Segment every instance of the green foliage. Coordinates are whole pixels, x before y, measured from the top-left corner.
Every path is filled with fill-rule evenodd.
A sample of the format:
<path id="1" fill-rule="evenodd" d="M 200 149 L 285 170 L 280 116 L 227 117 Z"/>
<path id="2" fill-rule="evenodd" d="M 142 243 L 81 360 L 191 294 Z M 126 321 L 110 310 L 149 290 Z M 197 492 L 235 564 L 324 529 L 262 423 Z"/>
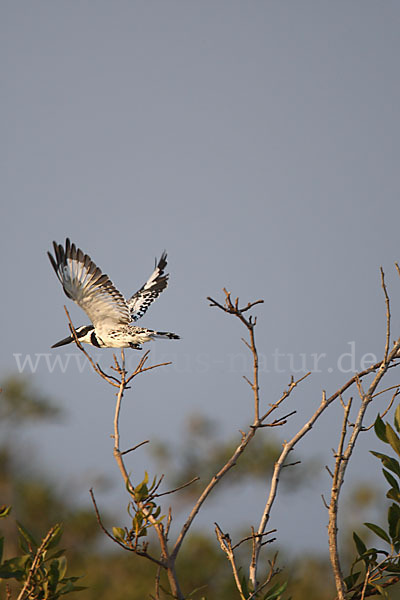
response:
<path id="1" fill-rule="evenodd" d="M 4 560 L 3 555 L 4 538 L 0 537 L 0 580 L 14 580 L 19 583 L 18 596 L 22 600 L 57 600 L 61 597 L 72 592 L 84 590 L 86 588 L 74 584 L 80 577 L 66 577 L 67 567 L 67 560 L 62 550 L 53 551 L 59 543 L 62 533 L 62 527 L 58 524 L 52 527 L 40 542 L 36 541 L 34 537 L 21 523 L 17 522 L 17 526 L 19 533 L 19 544 L 23 554 Z M 10 507 L 1 507 L 0 517 L 4 519 L 10 512 Z"/>
<path id="2" fill-rule="evenodd" d="M 278 583 L 273 586 L 269 591 L 263 598 L 263 600 L 280 600 L 281 597 L 284 591 L 286 590 L 287 586 L 287 581 L 282 584 Z"/>
<path id="3" fill-rule="evenodd" d="M 345 578 L 345 584 L 350 598 L 358 598 L 361 590 L 365 589 L 364 596 L 379 595 L 387 597 L 386 587 L 399 582 L 400 571 L 400 465 L 397 459 L 381 452 L 371 451 L 381 462 L 383 466 L 382 472 L 390 487 L 386 495 L 393 503 L 388 506 L 386 528 L 376 524 L 367 522 L 363 524 L 387 545 L 383 550 L 373 547 L 368 548 L 362 539 L 354 532 L 353 537 L 357 552 L 350 574 Z M 396 408 L 394 420 L 395 429 L 388 423 L 384 423 L 380 416 L 377 416 L 374 426 L 376 436 L 400 457 L 400 438 L 396 431 L 400 433 L 400 405 Z"/>
<path id="4" fill-rule="evenodd" d="M 137 486 L 133 487 L 129 481 L 126 484 L 127 490 L 133 499 L 128 505 L 127 511 L 132 520 L 130 528 L 115 526 L 111 529 L 115 540 L 130 550 L 137 552 L 147 552 L 148 541 L 140 541 L 140 538 L 147 537 L 149 530 L 164 519 L 165 515 L 160 515 L 161 511 L 161 507 L 154 502 L 156 491 L 160 483 L 155 476 L 150 486 L 148 472 L 145 470 L 145 477 Z"/>

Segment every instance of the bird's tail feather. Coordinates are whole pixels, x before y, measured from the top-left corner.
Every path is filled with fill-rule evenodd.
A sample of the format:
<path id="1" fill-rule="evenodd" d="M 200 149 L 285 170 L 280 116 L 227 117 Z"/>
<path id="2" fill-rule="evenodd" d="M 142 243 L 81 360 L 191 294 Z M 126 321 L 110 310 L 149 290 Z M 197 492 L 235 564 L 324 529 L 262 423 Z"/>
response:
<path id="1" fill-rule="evenodd" d="M 157 338 L 179 339 L 180 339 L 180 336 L 176 334 L 171 332 L 167 332 L 155 331 L 154 333 L 154 337 Z"/>

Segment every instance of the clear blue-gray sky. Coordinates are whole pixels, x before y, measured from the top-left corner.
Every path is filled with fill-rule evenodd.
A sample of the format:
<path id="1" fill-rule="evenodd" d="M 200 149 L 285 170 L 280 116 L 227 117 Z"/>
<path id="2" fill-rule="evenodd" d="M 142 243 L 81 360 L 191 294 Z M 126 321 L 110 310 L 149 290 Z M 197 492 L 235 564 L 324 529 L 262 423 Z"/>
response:
<path id="1" fill-rule="evenodd" d="M 244 381 L 241 356 L 246 356 L 239 325 L 206 305 L 207 294 L 221 299 L 223 285 L 245 302 L 263 297 L 266 303 L 255 310 L 259 319 L 257 338 L 262 360 L 261 385 L 264 406 L 278 397 L 289 380 L 292 370 L 313 369 L 313 354 L 326 355 L 287 408 L 299 411 L 283 436 L 288 437 L 316 407 L 323 388 L 332 393 L 349 375 L 353 353 L 356 369 L 366 352 L 379 356 L 385 341 L 385 312 L 378 267 L 384 265 L 393 298 L 393 326 L 399 336 L 399 282 L 392 263 L 399 259 L 400 39 L 400 6 L 398 2 L 353 1 L 319 2 L 157 1 L 37 2 L 1 2 L 2 161 L 2 330 L 1 371 L 5 375 L 18 370 L 15 354 L 38 360 L 32 380 L 67 411 L 67 422 L 33 429 L 27 438 L 47 466 L 87 501 L 87 489 L 101 472 L 119 485 L 111 450 L 113 394 L 86 369 L 80 374 L 73 356 L 64 373 L 52 360 L 75 352 L 72 347 L 50 351 L 50 345 L 68 333 L 63 305 L 67 301 L 45 255 L 52 241 L 69 237 L 95 260 L 123 293 L 130 294 L 142 284 L 164 247 L 169 252 L 170 287 L 144 317 L 143 325 L 182 334 L 182 341 L 159 341 L 151 346 L 153 360 L 173 360 L 174 366 L 143 377 L 127 400 L 122 424 L 126 447 L 147 438 L 180 439 L 188 415 L 198 413 L 214 418 L 222 441 L 250 421 L 251 397 Z M 324 474 L 306 492 L 280 500 L 274 524 L 283 543 L 323 547 L 327 517 L 319 496 L 329 488 Z M 331 460 L 330 448 L 336 444 L 341 412 L 333 409 L 297 450 L 305 459 L 319 457 L 322 466 Z M 350 479 L 380 479 L 377 462 L 359 451 Z M 227 525 L 240 508 L 244 496 L 238 493 L 228 516 L 221 505 L 205 513 L 203 523 Z M 257 524 L 263 504 L 262 485 L 250 492 L 251 522 Z M 133 457 L 131 466 L 142 474 L 147 460 L 146 448 Z M 69 302 L 75 325 L 87 323 L 86 316 Z M 111 353 L 101 353 L 103 367 L 110 365 Z M 370 437 L 362 447 L 369 449 L 377 443 Z"/>

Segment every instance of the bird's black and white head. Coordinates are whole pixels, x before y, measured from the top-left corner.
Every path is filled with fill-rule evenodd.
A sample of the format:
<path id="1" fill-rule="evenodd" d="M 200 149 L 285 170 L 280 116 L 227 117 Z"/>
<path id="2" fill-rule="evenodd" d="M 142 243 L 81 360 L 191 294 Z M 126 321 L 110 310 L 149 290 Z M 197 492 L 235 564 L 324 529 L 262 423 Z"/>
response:
<path id="1" fill-rule="evenodd" d="M 78 340 L 82 343 L 87 343 L 98 347 L 99 346 L 94 329 L 94 325 L 88 325 L 86 326 L 81 326 L 75 329 L 77 336 Z M 55 348 L 72 343 L 74 339 L 73 335 L 71 335 L 65 338 L 51 346 L 51 348 Z"/>

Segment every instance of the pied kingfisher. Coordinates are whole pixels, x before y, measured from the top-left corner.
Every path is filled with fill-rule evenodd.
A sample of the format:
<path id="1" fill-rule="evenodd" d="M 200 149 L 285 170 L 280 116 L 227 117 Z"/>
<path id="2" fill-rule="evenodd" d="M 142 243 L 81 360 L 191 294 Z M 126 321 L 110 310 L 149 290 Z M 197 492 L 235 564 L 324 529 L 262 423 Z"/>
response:
<path id="1" fill-rule="evenodd" d="M 93 324 L 77 327 L 76 333 L 79 340 L 97 347 L 128 348 L 141 349 L 140 344 L 157 338 L 179 339 L 178 335 L 168 332 L 161 332 L 130 325 L 130 321 L 135 321 L 144 315 L 150 305 L 167 286 L 169 274 L 163 275 L 167 264 L 167 255 L 164 251 L 147 281 L 130 299 L 126 300 L 109 279 L 93 262 L 89 256 L 85 254 L 66 238 L 65 248 L 53 241 L 55 259 L 49 251 L 48 256 L 67 297 L 76 302 L 86 313 Z M 70 335 L 52 346 L 54 348 L 73 342 L 74 338 Z"/>

